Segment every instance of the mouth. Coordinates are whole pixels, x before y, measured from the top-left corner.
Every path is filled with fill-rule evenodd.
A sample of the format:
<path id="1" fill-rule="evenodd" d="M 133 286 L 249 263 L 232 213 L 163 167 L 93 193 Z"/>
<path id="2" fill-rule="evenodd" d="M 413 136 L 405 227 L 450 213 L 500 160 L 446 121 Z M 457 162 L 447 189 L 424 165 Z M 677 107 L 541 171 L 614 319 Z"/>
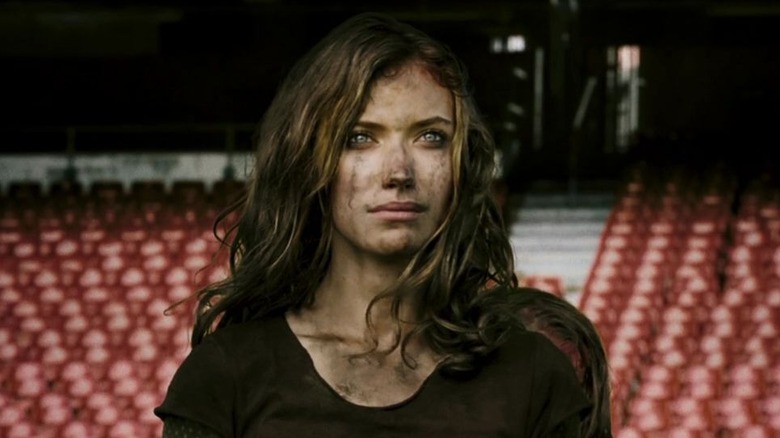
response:
<path id="1" fill-rule="evenodd" d="M 378 218 L 390 221 L 409 221 L 415 219 L 426 210 L 423 205 L 413 202 L 390 202 L 370 208 L 368 211 Z"/>
<path id="2" fill-rule="evenodd" d="M 369 209 L 369 212 L 389 211 L 394 212 L 420 212 L 424 211 L 424 207 L 420 204 L 413 202 L 390 202 L 376 206 Z"/>

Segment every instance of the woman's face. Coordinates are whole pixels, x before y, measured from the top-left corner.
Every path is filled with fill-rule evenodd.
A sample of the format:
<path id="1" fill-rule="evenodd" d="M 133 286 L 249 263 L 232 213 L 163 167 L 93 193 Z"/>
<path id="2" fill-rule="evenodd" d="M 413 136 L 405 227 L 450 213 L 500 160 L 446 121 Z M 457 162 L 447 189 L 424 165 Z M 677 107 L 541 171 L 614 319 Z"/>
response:
<path id="1" fill-rule="evenodd" d="M 360 256 L 407 257 L 419 249 L 441 224 L 450 200 L 452 183 L 451 142 L 455 127 L 453 98 L 449 90 L 439 85 L 423 67 L 411 63 L 391 76 L 379 79 L 374 85 L 367 105 L 350 135 L 346 146 L 341 156 L 332 193 L 332 211 L 334 228 L 333 250 L 347 249 Z"/>

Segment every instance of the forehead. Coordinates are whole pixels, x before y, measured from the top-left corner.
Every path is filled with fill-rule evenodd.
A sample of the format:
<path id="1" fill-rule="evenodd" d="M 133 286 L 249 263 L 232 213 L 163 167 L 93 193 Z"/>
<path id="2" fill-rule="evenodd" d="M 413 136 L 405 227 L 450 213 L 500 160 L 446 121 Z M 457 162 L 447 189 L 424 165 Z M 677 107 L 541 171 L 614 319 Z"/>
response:
<path id="1" fill-rule="evenodd" d="M 442 86 L 428 69 L 418 63 L 412 63 L 393 70 L 379 78 L 372 86 L 366 106 L 363 112 L 362 119 L 367 118 L 393 115 L 398 116 L 399 111 L 408 117 L 437 115 L 452 120 L 454 116 L 453 94 L 450 90 Z"/>

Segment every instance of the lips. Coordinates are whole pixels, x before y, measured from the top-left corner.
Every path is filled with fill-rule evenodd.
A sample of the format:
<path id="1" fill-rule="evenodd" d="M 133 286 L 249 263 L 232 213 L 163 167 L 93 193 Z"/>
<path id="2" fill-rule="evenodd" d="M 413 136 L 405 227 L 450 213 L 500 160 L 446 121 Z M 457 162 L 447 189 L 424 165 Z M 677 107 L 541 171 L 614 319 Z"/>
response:
<path id="1" fill-rule="evenodd" d="M 423 205 L 413 202 L 390 202 L 370 208 L 369 212 L 381 219 L 392 221 L 408 221 L 416 219 L 425 209 Z"/>
<path id="2" fill-rule="evenodd" d="M 382 211 L 397 212 L 421 212 L 425 210 L 422 205 L 412 202 L 390 202 L 369 209 L 369 212 L 378 212 Z"/>

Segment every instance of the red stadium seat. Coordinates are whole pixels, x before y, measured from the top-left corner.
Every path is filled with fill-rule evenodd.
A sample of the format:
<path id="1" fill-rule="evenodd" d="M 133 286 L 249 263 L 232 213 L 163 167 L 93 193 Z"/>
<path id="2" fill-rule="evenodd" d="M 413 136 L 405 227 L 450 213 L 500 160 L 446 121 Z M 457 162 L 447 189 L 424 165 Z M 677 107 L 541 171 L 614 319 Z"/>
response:
<path id="1" fill-rule="evenodd" d="M 706 432 L 715 429 L 716 425 L 715 415 L 710 404 L 710 399 L 694 398 L 685 398 L 676 400 L 672 404 L 679 425 L 693 431 Z"/>
<path id="2" fill-rule="evenodd" d="M 172 183 L 171 188 L 170 195 L 172 202 L 179 204 L 203 204 L 207 202 L 207 191 L 205 185 L 202 181 L 191 181 L 179 180 Z"/>
<path id="3" fill-rule="evenodd" d="M 114 424 L 108 429 L 108 438 L 134 438 L 139 436 L 139 429 L 137 425 L 133 422 L 125 420 L 121 420 Z"/>
<path id="4" fill-rule="evenodd" d="M 645 438 L 646 435 L 634 427 L 628 426 L 619 428 L 616 432 L 616 438 Z"/>
<path id="5" fill-rule="evenodd" d="M 737 437 L 738 436 L 741 438 L 772 438 L 777 436 L 777 430 L 772 430 L 769 426 L 761 424 L 753 424 L 739 429 Z"/>
<path id="6" fill-rule="evenodd" d="M 8 184 L 8 197 L 14 201 L 25 201 L 33 203 L 37 202 L 42 198 L 43 190 L 41 183 L 34 181 L 15 181 Z"/>
<path id="7" fill-rule="evenodd" d="M 677 396 L 677 387 L 671 382 L 665 382 L 649 380 L 641 384 L 636 396 L 648 399 L 661 400 L 669 400 Z"/>
<path id="8" fill-rule="evenodd" d="M 244 193 L 246 187 L 244 181 L 234 180 L 219 180 L 214 182 L 209 193 L 210 201 L 216 205 L 226 207 L 231 203 L 237 199 L 237 197 Z"/>
<path id="9" fill-rule="evenodd" d="M 7 435 L 4 436 L 7 438 L 27 438 L 38 435 L 36 428 L 34 425 L 26 421 L 21 421 L 15 423 L 11 425 L 7 428 Z"/>
<path id="10" fill-rule="evenodd" d="M 632 415 L 628 423 L 635 427 L 640 431 L 646 433 L 660 432 L 665 430 L 670 427 L 670 420 L 665 403 L 661 402 L 649 403 L 644 399 L 635 399 L 630 408 Z"/>
<path id="11" fill-rule="evenodd" d="M 76 438 L 93 437 L 97 437 L 95 429 L 88 424 L 82 421 L 72 421 L 63 425 L 59 430 L 59 435 L 63 438 Z"/>
<path id="12" fill-rule="evenodd" d="M 88 195 L 93 198 L 102 202 L 111 204 L 122 201 L 126 195 L 125 187 L 121 182 L 117 181 L 99 181 L 93 182 L 90 186 Z"/>
<path id="13" fill-rule="evenodd" d="M 143 202 L 156 201 L 162 200 L 167 192 L 164 181 L 158 180 L 139 180 L 131 183 L 129 195 L 134 198 Z"/>

